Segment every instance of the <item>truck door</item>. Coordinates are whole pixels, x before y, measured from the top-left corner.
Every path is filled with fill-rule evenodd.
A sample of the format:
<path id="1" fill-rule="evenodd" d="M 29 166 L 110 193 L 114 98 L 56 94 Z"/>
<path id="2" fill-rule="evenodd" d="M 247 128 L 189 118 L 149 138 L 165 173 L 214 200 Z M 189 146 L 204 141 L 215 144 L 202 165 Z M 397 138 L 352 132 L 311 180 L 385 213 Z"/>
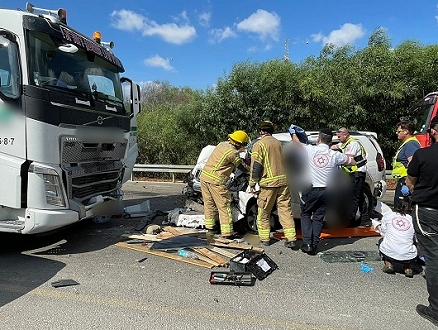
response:
<path id="1" fill-rule="evenodd" d="M 125 160 L 126 167 L 123 179 L 123 183 L 131 179 L 132 172 L 138 155 L 137 134 L 137 122 L 136 118 L 141 109 L 140 98 L 140 86 L 135 83 L 131 80 L 127 78 L 123 77 L 121 80 L 123 88 L 125 106 L 131 113 L 130 128 L 127 154 Z"/>

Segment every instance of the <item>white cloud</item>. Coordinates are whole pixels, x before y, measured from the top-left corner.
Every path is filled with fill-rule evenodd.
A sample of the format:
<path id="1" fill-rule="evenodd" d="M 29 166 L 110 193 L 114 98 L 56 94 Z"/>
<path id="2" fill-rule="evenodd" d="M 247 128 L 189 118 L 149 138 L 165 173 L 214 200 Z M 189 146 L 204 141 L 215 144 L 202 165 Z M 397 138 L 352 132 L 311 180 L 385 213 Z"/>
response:
<path id="1" fill-rule="evenodd" d="M 203 12 L 205 13 L 201 13 L 198 17 L 199 24 L 204 27 L 208 27 L 210 26 L 211 14 L 212 13 Z"/>
<path id="2" fill-rule="evenodd" d="M 187 22 L 191 21 L 189 19 L 186 11 L 183 11 L 180 15 L 182 19 L 186 22 Z"/>
<path id="3" fill-rule="evenodd" d="M 265 42 L 269 38 L 275 40 L 273 41 L 278 41 L 279 37 L 280 27 L 280 17 L 274 12 L 270 13 L 264 10 L 260 9 L 255 13 L 254 13 L 247 18 L 237 24 L 237 27 L 239 30 L 258 34 L 260 39 Z"/>
<path id="4" fill-rule="evenodd" d="M 219 43 L 228 38 L 236 38 L 237 36 L 237 34 L 229 27 L 224 28 L 226 29 L 213 29 L 209 31 L 209 41 L 212 43 L 217 42 Z"/>
<path id="5" fill-rule="evenodd" d="M 365 35 L 365 30 L 362 26 L 362 24 L 357 24 L 345 23 L 341 28 L 337 30 L 333 30 L 327 37 L 321 33 L 311 35 L 313 42 L 321 42 L 325 45 L 326 44 L 333 44 L 336 46 L 342 46 L 353 43 L 357 40 L 361 38 Z"/>
<path id="6" fill-rule="evenodd" d="M 132 31 L 139 30 L 141 31 L 145 23 L 144 20 L 146 19 L 143 16 L 127 10 L 121 10 L 119 11 L 113 11 L 110 16 L 113 19 L 112 26 L 118 29 L 128 31 Z"/>
<path id="7" fill-rule="evenodd" d="M 153 67 L 157 67 L 165 69 L 167 71 L 174 71 L 174 68 L 170 65 L 170 61 L 173 59 L 165 59 L 158 55 L 155 55 L 144 60 L 144 64 L 147 66 Z"/>
<path id="8" fill-rule="evenodd" d="M 143 29 L 142 34 L 144 36 L 159 36 L 164 40 L 170 43 L 178 44 L 182 44 L 191 41 L 196 35 L 196 31 L 194 27 L 186 25 L 180 26 L 174 23 L 169 23 L 160 25 L 153 21 L 152 21 Z"/>
<path id="9" fill-rule="evenodd" d="M 112 26 L 118 29 L 128 31 L 141 31 L 143 36 L 157 36 L 170 43 L 179 44 L 187 43 L 196 37 L 196 29 L 188 24 L 178 25 L 175 23 L 158 24 L 158 23 L 132 11 L 126 10 L 122 10 L 118 11 L 114 11 L 111 15 L 112 20 Z M 182 12 L 180 17 L 187 21 L 187 16 L 186 12 Z"/>

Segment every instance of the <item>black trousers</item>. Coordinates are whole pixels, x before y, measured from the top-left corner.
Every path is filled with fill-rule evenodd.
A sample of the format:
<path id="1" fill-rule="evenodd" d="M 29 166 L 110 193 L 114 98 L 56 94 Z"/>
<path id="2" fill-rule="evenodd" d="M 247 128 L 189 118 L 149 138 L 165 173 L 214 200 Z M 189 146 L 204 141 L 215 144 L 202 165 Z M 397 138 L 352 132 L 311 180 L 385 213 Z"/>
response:
<path id="1" fill-rule="evenodd" d="M 350 213 L 350 223 L 354 224 L 356 221 L 356 216 L 358 209 L 360 212 L 360 217 L 359 221 L 364 223 L 370 220 L 369 216 L 368 207 L 364 200 L 362 192 L 363 192 L 363 188 L 365 180 L 365 173 L 361 172 L 357 172 L 350 174 L 352 185 L 352 197 Z"/>
<path id="2" fill-rule="evenodd" d="M 438 210 L 417 205 L 415 205 L 412 212 L 413 216 L 413 221 L 417 239 L 419 244 L 420 254 L 424 256 L 426 268 L 425 270 L 427 289 L 429 296 L 429 310 L 435 319 L 438 319 L 438 240 Z"/>
<path id="3" fill-rule="evenodd" d="M 397 208 L 401 202 L 401 198 L 403 198 L 403 194 L 401 193 L 401 189 L 403 185 L 405 185 L 406 176 L 402 178 L 398 179 L 394 192 L 394 209 L 398 209 Z"/>
<path id="4" fill-rule="evenodd" d="M 301 228 L 303 244 L 308 244 L 315 247 L 320 241 L 320 235 L 322 231 L 326 207 L 326 195 L 325 188 L 312 188 L 302 192 L 301 205 Z"/>

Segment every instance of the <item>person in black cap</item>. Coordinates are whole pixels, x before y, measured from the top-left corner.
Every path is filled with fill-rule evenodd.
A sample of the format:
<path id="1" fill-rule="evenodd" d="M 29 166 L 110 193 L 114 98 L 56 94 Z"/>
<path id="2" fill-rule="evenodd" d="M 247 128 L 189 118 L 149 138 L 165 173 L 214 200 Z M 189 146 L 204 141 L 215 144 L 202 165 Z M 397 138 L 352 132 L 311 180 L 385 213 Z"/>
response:
<path id="1" fill-rule="evenodd" d="M 322 231 L 324 218 L 326 209 L 326 189 L 329 179 L 339 165 L 357 165 L 356 161 L 350 156 L 330 149 L 332 142 L 333 132 L 327 128 L 320 130 L 317 141 L 317 145 L 303 144 L 300 140 L 297 135 L 292 133 L 292 140 L 296 143 L 303 146 L 307 154 L 308 162 L 308 175 L 310 186 L 302 190 L 301 205 L 301 223 L 302 241 L 301 250 L 306 253 L 312 255 L 316 254 L 316 250 L 320 239 L 320 235 Z"/>
<path id="2" fill-rule="evenodd" d="M 271 135 L 276 129 L 276 125 L 269 121 L 263 121 L 258 126 L 260 138 L 254 145 L 251 153 L 250 188 L 251 192 L 258 195 L 257 200 L 258 208 L 257 223 L 259 238 L 263 245 L 269 246 L 271 242 L 270 237 L 270 218 L 273 207 L 276 205 L 280 223 L 283 228 L 285 239 L 284 245 L 288 248 L 294 248 L 296 239 L 295 225 L 291 209 L 291 199 L 285 170 L 282 158 L 282 143 Z"/>
<path id="3" fill-rule="evenodd" d="M 406 184 L 412 193 L 413 215 L 413 220 L 417 238 L 419 245 L 420 253 L 424 256 L 426 268 L 425 272 L 427 289 L 429 296 L 429 306 L 420 304 L 415 307 L 418 314 L 438 326 L 438 218 L 438 115 L 431 120 L 430 128 L 428 130 L 432 143 L 429 147 L 419 149 L 414 153 L 411 161 L 408 166 Z"/>

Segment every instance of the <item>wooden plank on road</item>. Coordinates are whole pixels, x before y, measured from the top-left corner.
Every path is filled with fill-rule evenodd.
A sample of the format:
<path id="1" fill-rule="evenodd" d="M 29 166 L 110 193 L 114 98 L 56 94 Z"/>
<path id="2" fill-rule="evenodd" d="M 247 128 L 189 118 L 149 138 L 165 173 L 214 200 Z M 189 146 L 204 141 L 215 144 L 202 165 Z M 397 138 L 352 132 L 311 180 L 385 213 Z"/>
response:
<path id="1" fill-rule="evenodd" d="M 163 251 L 151 250 L 146 247 L 139 246 L 135 246 L 128 244 L 124 242 L 119 242 L 115 244 L 115 245 L 119 247 L 126 248 L 133 250 L 150 254 L 163 257 L 174 260 L 199 266 L 206 268 L 213 268 L 214 266 L 210 263 L 204 262 L 204 261 L 187 258 L 184 258 L 178 255 L 169 253 Z"/>
<path id="2" fill-rule="evenodd" d="M 229 260 L 225 259 L 222 257 L 206 248 L 196 248 L 195 251 L 216 262 L 218 265 L 219 266 L 223 266 L 229 263 Z"/>
<path id="3" fill-rule="evenodd" d="M 262 253 L 264 252 L 264 249 L 256 246 L 241 243 L 237 243 L 233 241 L 229 240 L 225 240 L 221 238 L 220 240 L 215 239 L 209 244 L 211 245 L 219 247 L 223 247 L 228 248 L 243 250 L 253 250 Z M 225 241 L 229 241 L 230 242 L 225 242 Z"/>
<path id="4" fill-rule="evenodd" d="M 227 257 L 232 258 L 233 258 L 239 254 L 240 253 L 233 253 L 227 250 L 219 248 L 220 247 L 212 246 L 208 246 L 208 249 L 212 251 Z"/>

